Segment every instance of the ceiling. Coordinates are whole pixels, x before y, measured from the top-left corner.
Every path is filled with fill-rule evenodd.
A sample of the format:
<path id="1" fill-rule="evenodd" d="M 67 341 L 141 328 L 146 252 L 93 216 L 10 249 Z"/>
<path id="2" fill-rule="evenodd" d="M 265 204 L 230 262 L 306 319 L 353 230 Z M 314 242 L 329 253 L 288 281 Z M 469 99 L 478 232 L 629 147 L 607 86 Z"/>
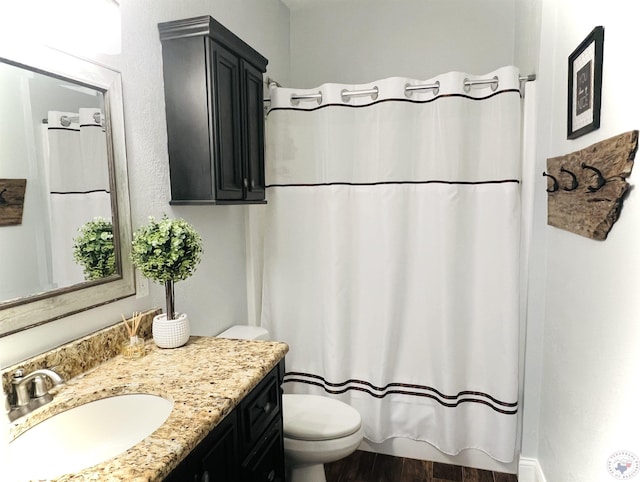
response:
<path id="1" fill-rule="evenodd" d="M 335 2 L 348 1 L 346 0 L 280 0 L 291 10 L 293 10 L 311 6 L 315 6 L 332 2 L 335 3 Z"/>

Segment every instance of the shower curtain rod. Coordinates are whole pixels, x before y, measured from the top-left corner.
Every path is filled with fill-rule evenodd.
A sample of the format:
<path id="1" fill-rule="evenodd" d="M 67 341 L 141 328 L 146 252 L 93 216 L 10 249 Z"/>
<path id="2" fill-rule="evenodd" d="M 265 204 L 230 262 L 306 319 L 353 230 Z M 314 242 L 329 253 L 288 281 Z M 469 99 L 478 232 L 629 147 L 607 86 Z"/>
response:
<path id="1" fill-rule="evenodd" d="M 75 123 L 79 122 L 79 116 L 75 116 L 71 117 L 67 116 L 60 116 L 60 120 L 61 124 L 69 122 L 70 123 L 77 122 Z M 48 119 L 43 117 L 42 122 L 44 124 L 48 124 Z"/>
<path id="2" fill-rule="evenodd" d="M 79 122 L 79 116 L 72 116 L 60 115 L 60 124 L 66 127 L 70 125 L 71 123 L 75 122 Z M 95 123 L 102 125 L 102 118 L 101 113 L 97 112 L 92 115 Z M 48 119 L 43 117 L 42 122 L 44 124 L 48 124 Z"/>
<path id="3" fill-rule="evenodd" d="M 483 85 L 492 84 L 492 90 L 496 90 L 499 82 L 497 75 L 492 78 L 474 80 L 464 79 L 464 86 L 465 92 L 469 90 L 471 86 L 478 85 Z M 358 90 L 353 91 L 343 90 L 342 93 L 343 101 L 345 97 L 370 96 L 375 100 L 378 94 L 378 87 L 372 89 Z M 432 84 L 423 84 L 409 85 L 405 86 L 405 95 L 410 96 L 413 91 L 426 90 L 436 90 L 436 95 L 441 83 L 437 81 Z M 316 100 L 322 103 L 322 93 L 318 92 L 311 94 L 295 94 L 291 95 L 291 101 L 296 102 L 303 100 Z M 519 76 L 519 81 L 522 83 L 536 80 L 536 74 L 531 74 L 524 76 Z M 270 87 L 274 85 L 277 87 L 282 87 L 279 83 L 268 77 L 264 82 Z M 266 97 L 265 102 L 270 102 L 270 99 Z"/>

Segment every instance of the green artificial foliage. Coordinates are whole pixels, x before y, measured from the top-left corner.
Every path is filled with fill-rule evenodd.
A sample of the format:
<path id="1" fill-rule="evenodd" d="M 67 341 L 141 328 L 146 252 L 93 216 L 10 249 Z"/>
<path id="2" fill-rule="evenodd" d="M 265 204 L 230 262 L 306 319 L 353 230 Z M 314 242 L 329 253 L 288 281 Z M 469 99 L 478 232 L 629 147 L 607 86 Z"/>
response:
<path id="1" fill-rule="evenodd" d="M 136 231 L 133 238 L 131 260 L 146 278 L 165 285 L 166 307 L 167 319 L 175 319 L 174 294 L 174 282 L 184 280 L 192 275 L 201 259 L 202 250 L 202 241 L 200 236 L 191 225 L 181 219 L 170 219 L 165 216 L 158 222 L 153 217 L 149 217 L 149 223 Z"/>
<path id="2" fill-rule="evenodd" d="M 149 217 L 149 223 L 136 231 L 133 238 L 131 259 L 133 263 L 142 273 L 145 277 L 159 283 L 170 281 L 176 282 L 184 280 L 192 275 L 201 259 L 202 247 L 202 241 L 200 236 L 191 225 L 182 219 L 170 219 L 165 216 L 157 222 L 153 217 Z"/>
<path id="3" fill-rule="evenodd" d="M 84 275 L 86 280 L 95 280 L 110 276 L 115 274 L 115 257 L 113 227 L 111 221 L 101 217 L 96 217 L 79 228 L 80 235 L 74 239 L 73 252 L 73 257 L 75 261 L 83 267 Z"/>

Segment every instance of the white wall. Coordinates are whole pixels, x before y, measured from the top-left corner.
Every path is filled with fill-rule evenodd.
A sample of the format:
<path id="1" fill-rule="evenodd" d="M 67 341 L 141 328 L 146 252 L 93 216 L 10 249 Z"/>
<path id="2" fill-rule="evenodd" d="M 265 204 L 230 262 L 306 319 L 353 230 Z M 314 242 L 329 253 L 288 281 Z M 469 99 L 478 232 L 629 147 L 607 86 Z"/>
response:
<path id="1" fill-rule="evenodd" d="M 127 152 L 133 229 L 145 223 L 149 215 L 183 217 L 201 233 L 204 243 L 203 259 L 194 276 L 176 285 L 176 309 L 189 312 L 193 334 L 213 335 L 233 323 L 247 322 L 247 307 L 245 264 L 245 208 L 237 206 L 205 206 L 169 207 L 170 192 L 162 72 L 161 48 L 157 28 L 157 22 L 210 14 L 269 59 L 268 73 L 286 84 L 289 80 L 289 11 L 279 0 L 185 0 L 178 2 L 170 0 L 121 0 L 120 7 L 122 22 L 122 53 L 118 55 L 93 54 L 90 58 L 122 72 Z M 54 347 L 120 320 L 120 314 L 164 305 L 164 291 L 160 285 L 151 285 L 151 295 L 137 299 L 133 297 L 0 339 L 0 366 L 4 366 Z M 23 42 L 34 35 L 30 16 L 12 14 L 5 3 L 0 9 L 1 25 L 23 26 L 12 31 L 23 31 Z M 20 41 L 14 37 L 10 41 Z"/>
<path id="2" fill-rule="evenodd" d="M 616 450 L 628 450 L 640 455 L 640 420 L 638 378 L 640 371 L 640 325 L 638 318 L 640 307 L 640 200 L 637 188 L 631 191 L 620 217 L 606 241 L 598 242 L 545 225 L 546 213 L 545 183 L 540 175 L 537 185 L 536 242 L 539 248 L 532 262 L 543 280 L 547 290 L 529 303 L 546 305 L 544 316 L 542 371 L 539 389 L 540 418 L 537 436 L 530 431 L 526 446 L 538 459 L 548 482 L 600 482 L 612 479 L 606 470 L 607 458 Z M 543 0 L 538 91 L 537 173 L 543 173 L 546 158 L 566 154 L 617 134 L 640 127 L 640 102 L 633 91 L 640 69 L 632 54 L 640 39 L 637 21 L 640 8 L 636 2 L 615 1 L 604 4 L 597 0 Z M 567 57 L 597 24 L 605 27 L 601 129 L 574 140 L 566 140 Z M 638 184 L 638 167 L 629 179 L 631 184 Z"/>
<path id="3" fill-rule="evenodd" d="M 514 28 L 515 0 L 485 0 L 481 2 L 465 0 L 350 0 L 326 2 L 299 3 L 299 7 L 291 8 L 291 87 L 309 88 L 328 82 L 351 83 L 364 83 L 391 76 L 402 76 L 425 80 L 444 72 L 456 70 L 477 74 L 487 73 L 499 67 L 512 64 L 514 57 Z"/>
<path id="4" fill-rule="evenodd" d="M 514 62 L 520 69 L 521 74 L 526 75 L 536 73 L 538 69 L 541 15 L 542 0 L 517 0 L 515 3 L 515 31 Z"/>
<path id="5" fill-rule="evenodd" d="M 534 264 L 528 262 L 523 274 L 526 278 L 523 288 L 523 304 L 522 357 L 521 375 L 523 380 L 521 399 L 522 443 L 521 450 L 522 456 L 535 458 L 537 450 L 539 403 L 542 350 L 542 336 L 544 321 L 544 295 L 545 291 L 544 264 L 538 262 Z M 540 250 L 544 247 L 544 238 L 540 237 L 546 220 L 541 221 L 533 215 L 534 206 L 540 204 L 542 198 L 538 188 L 537 170 L 535 166 L 536 152 L 537 119 L 536 106 L 537 82 L 525 85 L 523 156 L 523 212 L 532 220 L 531 224 L 526 225 L 523 234 L 526 238 L 523 247 L 528 245 L 529 259 L 540 259 Z M 515 7 L 515 35 L 514 64 L 520 68 L 521 75 L 538 74 L 542 0 L 517 0 Z"/>

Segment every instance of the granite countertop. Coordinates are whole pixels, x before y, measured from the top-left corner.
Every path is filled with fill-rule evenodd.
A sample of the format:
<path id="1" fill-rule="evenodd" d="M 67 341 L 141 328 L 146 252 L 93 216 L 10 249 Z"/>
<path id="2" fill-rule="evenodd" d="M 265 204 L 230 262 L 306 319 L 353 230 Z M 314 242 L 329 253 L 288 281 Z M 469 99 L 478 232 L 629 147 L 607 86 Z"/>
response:
<path id="1" fill-rule="evenodd" d="M 120 394 L 143 393 L 159 395 L 174 402 L 173 410 L 164 424 L 149 436 L 128 450 L 113 458 L 77 473 L 61 476 L 56 481 L 122 480 L 127 481 L 162 481 L 205 437 L 262 379 L 287 353 L 288 345 L 278 342 L 227 339 L 208 337 L 191 337 L 185 346 L 175 349 L 159 349 L 150 341 L 146 356 L 136 360 L 129 360 L 117 356 L 51 390 L 53 401 L 13 423 L 10 430 L 13 438 L 44 419 L 70 408 L 92 401 Z"/>

